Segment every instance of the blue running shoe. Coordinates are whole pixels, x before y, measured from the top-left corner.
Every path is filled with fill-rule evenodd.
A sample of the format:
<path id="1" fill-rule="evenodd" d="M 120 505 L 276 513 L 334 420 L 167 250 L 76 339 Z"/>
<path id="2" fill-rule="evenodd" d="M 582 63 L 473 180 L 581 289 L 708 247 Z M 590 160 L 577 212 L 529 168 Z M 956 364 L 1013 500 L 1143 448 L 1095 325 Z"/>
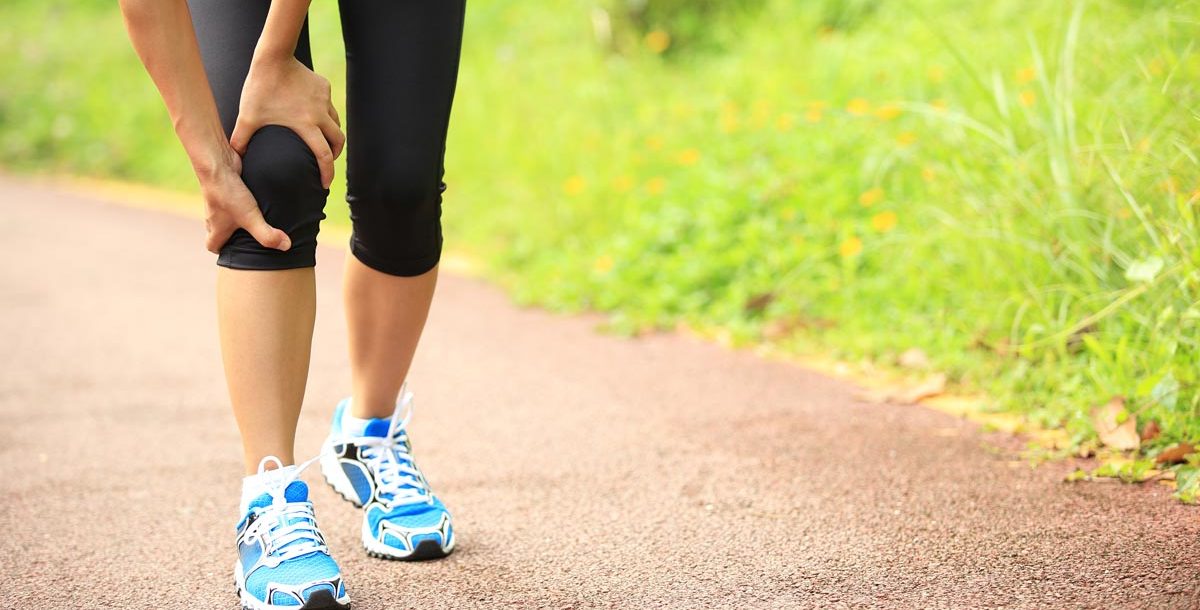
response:
<path id="1" fill-rule="evenodd" d="M 333 489 L 356 506 L 363 507 L 362 541 L 369 555 L 385 559 L 418 560 L 441 558 L 452 552 L 456 542 L 450 516 L 445 506 L 431 491 L 427 481 L 413 460 L 407 428 L 412 416 L 412 394 L 402 388 L 400 401 L 391 418 L 371 419 L 362 431 L 347 431 L 342 429 L 342 419 L 351 399 L 344 399 L 335 409 L 331 433 L 322 449 L 321 464 L 323 474 Z"/>
<path id="2" fill-rule="evenodd" d="M 349 610 L 350 602 L 338 566 L 331 557 L 323 537 L 316 524 L 312 505 L 308 498 L 308 487 L 303 481 L 293 480 L 281 486 L 277 495 L 264 493 L 250 503 L 248 512 L 237 527 L 238 560 L 235 565 L 235 583 L 243 610 Z M 295 477 L 311 461 L 297 468 Z"/>

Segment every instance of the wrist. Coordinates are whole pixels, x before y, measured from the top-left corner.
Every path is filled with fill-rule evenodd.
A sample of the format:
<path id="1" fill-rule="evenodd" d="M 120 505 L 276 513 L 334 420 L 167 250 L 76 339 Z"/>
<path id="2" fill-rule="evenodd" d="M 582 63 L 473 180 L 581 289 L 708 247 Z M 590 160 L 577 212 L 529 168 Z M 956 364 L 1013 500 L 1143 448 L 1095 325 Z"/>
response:
<path id="1" fill-rule="evenodd" d="M 189 155 L 195 175 L 202 185 L 215 181 L 231 173 L 236 173 L 235 154 L 230 146 L 226 145 L 197 154 Z"/>
<path id="2" fill-rule="evenodd" d="M 209 179 L 221 176 L 225 171 L 238 169 L 238 160 L 215 114 L 209 119 L 201 120 L 188 113 L 174 118 L 175 132 L 187 155 L 197 177 L 203 183 Z"/>
<path id="3" fill-rule="evenodd" d="M 251 65 L 251 69 L 257 66 L 262 67 L 276 67 L 281 66 L 295 59 L 294 55 L 295 51 L 294 44 L 291 48 L 287 48 L 287 45 L 260 40 L 252 56 Z"/>

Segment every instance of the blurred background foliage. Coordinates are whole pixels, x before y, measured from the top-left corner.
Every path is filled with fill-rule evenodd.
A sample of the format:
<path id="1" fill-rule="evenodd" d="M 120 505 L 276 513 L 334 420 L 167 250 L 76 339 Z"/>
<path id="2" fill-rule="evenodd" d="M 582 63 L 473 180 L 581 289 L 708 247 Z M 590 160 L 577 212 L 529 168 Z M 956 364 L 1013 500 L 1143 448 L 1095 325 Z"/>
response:
<path id="1" fill-rule="evenodd" d="M 473 254 L 518 300 L 564 311 L 597 310 L 609 314 L 613 330 L 634 333 L 685 325 L 738 345 L 766 342 L 797 353 L 823 353 L 885 369 L 906 349 L 919 348 L 956 383 L 993 396 L 994 408 L 1022 413 L 1038 424 L 1067 429 L 1078 447 L 1095 441 L 1090 409 L 1117 394 L 1128 397 L 1122 417 L 1162 430 L 1145 444 L 1149 455 L 1175 441 L 1200 439 L 1197 326 L 1200 320 L 1197 215 L 1200 198 L 1200 3 L 1194 0 L 963 1 L 951 0 L 470 0 L 467 38 L 448 154 L 446 228 L 450 247 Z M 112 1 L 7 0 L 0 16 L 0 163 L 11 171 L 70 172 L 195 188 L 160 102 L 129 48 Z M 316 0 L 311 11 L 316 67 L 339 87 L 344 81 L 335 2 Z M 347 222 L 339 185 L 329 206 L 332 222 Z"/>
<path id="2" fill-rule="evenodd" d="M 721 36 L 733 33 L 733 25 L 746 25 L 745 20 L 763 6 L 765 0 L 610 0 L 607 4 L 594 6 L 592 10 L 598 42 L 609 45 L 612 49 L 633 52 L 644 39 L 654 52 L 676 55 L 680 52 L 695 52 L 701 49 L 711 50 L 722 42 Z"/>

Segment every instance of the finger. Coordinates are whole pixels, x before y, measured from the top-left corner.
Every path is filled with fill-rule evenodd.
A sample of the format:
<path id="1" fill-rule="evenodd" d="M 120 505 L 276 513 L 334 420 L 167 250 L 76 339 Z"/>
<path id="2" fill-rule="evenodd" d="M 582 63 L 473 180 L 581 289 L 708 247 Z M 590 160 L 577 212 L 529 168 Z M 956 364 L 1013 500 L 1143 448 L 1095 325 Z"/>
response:
<path id="1" fill-rule="evenodd" d="M 323 188 L 328 188 L 332 182 L 334 171 L 334 155 L 330 147 L 330 143 L 320 129 L 307 129 L 299 134 L 312 151 L 318 163 Z"/>
<path id="2" fill-rule="evenodd" d="M 210 221 L 208 224 L 208 232 L 206 238 L 206 249 L 210 252 L 217 254 L 228 240 L 234 231 L 234 227 L 223 224 L 216 226 Z"/>
<path id="3" fill-rule="evenodd" d="M 250 139 L 257 128 L 250 120 L 239 116 L 236 122 L 230 138 L 230 146 L 240 155 L 244 155 Z"/>
<path id="4" fill-rule="evenodd" d="M 267 223 L 259 209 L 255 208 L 246 212 L 240 220 L 240 226 L 245 229 L 264 247 L 284 251 L 290 250 L 291 240 L 285 232 L 274 227 Z"/>
<path id="5" fill-rule="evenodd" d="M 340 128 L 341 125 L 340 116 L 335 106 L 330 101 L 329 108 L 329 113 L 335 122 Z"/>
<path id="6" fill-rule="evenodd" d="M 334 158 L 338 158 L 343 150 L 346 139 L 344 133 L 336 123 L 330 120 L 324 122 L 319 126 L 325 138 L 331 147 Z"/>

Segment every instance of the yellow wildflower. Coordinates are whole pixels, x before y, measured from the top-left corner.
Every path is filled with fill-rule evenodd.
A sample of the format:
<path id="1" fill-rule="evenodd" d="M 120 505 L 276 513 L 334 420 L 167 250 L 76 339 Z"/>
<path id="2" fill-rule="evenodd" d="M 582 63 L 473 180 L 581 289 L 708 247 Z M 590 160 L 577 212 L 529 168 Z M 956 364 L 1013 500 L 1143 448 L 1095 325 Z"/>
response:
<path id="1" fill-rule="evenodd" d="M 1022 105 L 1026 107 L 1031 107 L 1037 102 L 1037 96 L 1034 91 L 1027 89 L 1021 91 L 1019 95 L 1019 100 Z"/>
<path id="2" fill-rule="evenodd" d="M 612 257 L 606 254 L 598 257 L 594 263 L 594 270 L 599 273 L 603 274 L 608 272 L 614 267 L 614 261 Z"/>
<path id="3" fill-rule="evenodd" d="M 895 104 L 887 104 L 875 110 L 875 115 L 882 120 L 889 121 L 898 117 L 901 113 L 901 109 Z"/>
<path id="4" fill-rule="evenodd" d="M 1032 66 L 1028 66 L 1018 70 L 1016 73 L 1016 79 L 1018 83 L 1023 84 L 1029 83 L 1036 79 L 1037 75 L 1036 68 Z"/>
<path id="5" fill-rule="evenodd" d="M 695 165 L 700 160 L 700 151 L 693 148 L 682 150 L 677 156 L 677 160 L 680 165 L 687 166 Z"/>
<path id="6" fill-rule="evenodd" d="M 859 198 L 860 204 L 865 207 L 868 207 L 882 200 L 884 196 L 884 190 L 880 187 L 876 186 L 862 193 Z"/>
<path id="7" fill-rule="evenodd" d="M 576 196 L 584 192 L 586 185 L 586 181 L 582 176 L 574 175 L 566 180 L 563 185 L 563 189 L 566 194 L 570 196 Z"/>
<path id="8" fill-rule="evenodd" d="M 730 134 L 736 132 L 739 127 L 739 122 L 737 118 L 733 116 L 723 116 L 721 120 L 721 130 L 723 133 Z"/>
<path id="9" fill-rule="evenodd" d="M 646 185 L 647 192 L 652 195 L 657 195 L 663 192 L 666 186 L 666 180 L 661 177 L 654 177 L 649 180 Z"/>
<path id="10" fill-rule="evenodd" d="M 656 29 L 647 33 L 644 39 L 645 46 L 652 52 L 656 54 L 660 54 L 664 52 L 670 47 L 671 41 L 671 37 L 669 33 L 661 29 Z"/>
<path id="11" fill-rule="evenodd" d="M 613 180 L 613 189 L 621 193 L 627 192 L 633 188 L 634 184 L 633 178 L 627 175 L 621 175 Z"/>
<path id="12" fill-rule="evenodd" d="M 791 114 L 781 114 L 776 121 L 776 127 L 779 132 L 788 132 L 795 126 L 795 116 Z"/>
<path id="13" fill-rule="evenodd" d="M 909 146 L 915 143 L 917 139 L 916 134 L 910 131 L 906 131 L 897 135 L 896 140 L 897 144 L 903 147 Z"/>
<path id="14" fill-rule="evenodd" d="M 840 243 L 839 248 L 839 254 L 844 258 L 851 258 L 861 254 L 863 247 L 863 242 L 857 237 L 851 236 Z"/>
<path id="15" fill-rule="evenodd" d="M 1159 57 L 1154 57 L 1147 65 L 1148 70 L 1152 76 L 1160 76 L 1164 73 L 1165 65 L 1163 58 Z"/>
<path id="16" fill-rule="evenodd" d="M 854 98 L 847 103 L 846 110 L 849 114 L 856 115 L 866 114 L 870 109 L 870 105 L 868 101 L 862 98 Z"/>
<path id="17" fill-rule="evenodd" d="M 875 215 L 871 219 L 871 224 L 872 228 L 881 233 L 885 233 L 892 230 L 897 225 L 898 219 L 896 212 L 890 211 L 883 211 Z"/>

